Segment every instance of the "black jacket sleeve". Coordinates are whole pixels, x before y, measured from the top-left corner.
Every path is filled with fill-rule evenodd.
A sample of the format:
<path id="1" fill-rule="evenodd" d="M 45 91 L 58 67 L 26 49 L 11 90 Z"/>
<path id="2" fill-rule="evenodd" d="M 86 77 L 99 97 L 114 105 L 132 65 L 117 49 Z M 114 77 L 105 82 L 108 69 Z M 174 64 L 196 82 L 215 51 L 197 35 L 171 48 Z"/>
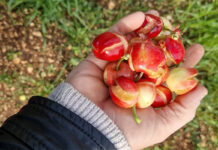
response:
<path id="1" fill-rule="evenodd" d="M 0 129 L 0 150 L 27 150 L 31 149 L 38 150 L 95 150 L 105 149 L 114 150 L 115 148 L 113 144 L 100 132 L 90 124 L 69 110 L 62 106 L 48 99 L 41 97 L 32 97 L 27 105 L 22 108 L 18 113 L 8 119 L 3 125 Z"/>

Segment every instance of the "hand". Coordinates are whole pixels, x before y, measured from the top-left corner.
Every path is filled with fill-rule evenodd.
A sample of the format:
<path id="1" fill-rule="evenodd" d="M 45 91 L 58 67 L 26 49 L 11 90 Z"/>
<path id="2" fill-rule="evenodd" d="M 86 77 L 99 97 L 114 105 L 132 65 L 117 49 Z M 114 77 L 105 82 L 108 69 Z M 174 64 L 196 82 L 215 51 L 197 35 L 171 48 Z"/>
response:
<path id="1" fill-rule="evenodd" d="M 133 118 L 131 109 L 122 109 L 115 105 L 109 97 L 108 88 L 104 83 L 102 75 L 104 68 L 108 62 L 97 59 L 92 53 L 72 71 L 68 77 L 66 81 L 69 83 L 81 93 L 88 98 L 103 110 L 115 123 L 123 133 L 126 138 L 132 149 L 140 149 L 159 143 L 163 141 L 169 136 L 194 118 L 196 110 L 199 105 L 201 100 L 207 93 L 207 89 L 200 85 L 195 89 L 187 94 L 179 96 L 171 103 L 167 106 L 163 108 L 154 110 L 151 106 L 145 109 L 137 109 L 137 113 L 142 121 L 140 125 L 137 124 Z M 116 23 L 109 31 L 119 33 L 125 35 L 131 32 L 139 27 L 142 23 L 144 19 L 144 14 L 141 12 L 136 12 L 123 18 Z M 186 51 L 185 61 L 183 65 L 185 67 L 194 67 L 199 61 L 204 54 L 204 50 L 202 46 L 198 44 L 190 46 Z M 155 11 L 151 11 L 147 13 L 151 13 L 155 15 L 159 14 Z"/>

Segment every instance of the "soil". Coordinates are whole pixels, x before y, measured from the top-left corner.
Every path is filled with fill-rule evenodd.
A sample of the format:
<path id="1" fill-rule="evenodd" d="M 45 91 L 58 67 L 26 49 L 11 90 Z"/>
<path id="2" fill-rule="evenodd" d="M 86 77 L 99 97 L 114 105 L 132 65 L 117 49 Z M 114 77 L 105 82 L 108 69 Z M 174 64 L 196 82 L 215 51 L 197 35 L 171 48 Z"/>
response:
<path id="1" fill-rule="evenodd" d="M 47 41 L 45 47 L 43 46 L 44 42 L 43 37 L 41 30 L 40 21 L 36 19 L 31 23 L 27 26 L 25 26 L 25 15 L 31 13 L 27 10 L 24 10 L 24 13 L 16 13 L 9 14 L 4 6 L 0 6 L 0 63 L 0 74 L 5 74 L 6 78 L 10 77 L 9 81 L 6 80 L 5 82 L 0 81 L 0 125 L 4 122 L 6 118 L 17 112 L 21 107 L 27 103 L 27 99 L 32 96 L 35 91 L 32 91 L 36 85 L 35 82 L 38 82 L 42 79 L 51 82 L 56 78 L 58 72 L 59 72 L 63 65 L 69 50 L 70 50 L 70 46 L 65 44 L 67 40 L 62 31 L 58 30 L 54 24 L 51 24 L 48 28 L 46 36 Z M 49 66 L 52 67 L 52 71 L 47 70 Z M 65 70 L 64 74 L 68 73 Z M 31 79 L 32 83 L 28 81 Z"/>

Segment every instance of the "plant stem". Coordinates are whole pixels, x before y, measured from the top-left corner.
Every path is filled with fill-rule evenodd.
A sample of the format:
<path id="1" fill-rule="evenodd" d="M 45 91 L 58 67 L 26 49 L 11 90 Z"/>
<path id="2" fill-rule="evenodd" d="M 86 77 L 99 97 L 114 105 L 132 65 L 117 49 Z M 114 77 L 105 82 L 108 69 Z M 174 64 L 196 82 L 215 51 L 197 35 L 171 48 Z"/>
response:
<path id="1" fill-rule="evenodd" d="M 121 58 L 118 62 L 116 67 L 116 71 L 120 70 L 119 69 L 119 67 L 122 61 L 124 60 L 128 60 L 129 56 L 129 54 L 128 54 L 126 55 L 125 55 L 122 57 Z"/>
<path id="2" fill-rule="evenodd" d="M 168 31 L 172 34 L 175 33 L 173 31 L 168 28 L 164 26 L 163 27 L 162 31 L 165 31 L 163 30 Z"/>
<path id="3" fill-rule="evenodd" d="M 123 57 L 118 61 L 116 68 L 116 71 L 120 70 L 119 69 L 119 67 L 122 61 L 124 60 Z"/>
<path id="4" fill-rule="evenodd" d="M 136 109 L 135 104 L 132 109 L 134 118 L 137 124 L 140 124 L 141 123 L 141 119 L 137 116 L 136 111 Z"/>
<path id="5" fill-rule="evenodd" d="M 180 37 L 176 34 L 172 34 L 172 38 L 175 40 L 178 40 L 179 38 Z"/>

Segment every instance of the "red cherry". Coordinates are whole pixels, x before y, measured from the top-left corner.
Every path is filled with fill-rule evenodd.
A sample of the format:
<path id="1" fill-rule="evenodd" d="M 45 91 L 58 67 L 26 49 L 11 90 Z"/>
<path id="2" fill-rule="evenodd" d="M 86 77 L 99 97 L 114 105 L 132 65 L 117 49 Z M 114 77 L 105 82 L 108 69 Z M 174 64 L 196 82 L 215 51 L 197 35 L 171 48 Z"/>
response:
<path id="1" fill-rule="evenodd" d="M 127 78 L 123 77 L 119 77 L 116 81 L 116 85 L 113 85 L 109 87 L 109 92 L 112 99 L 114 103 L 120 107 L 125 108 L 129 108 L 133 107 L 136 103 L 138 98 L 138 90 L 136 84 L 131 80 Z"/>
<path id="2" fill-rule="evenodd" d="M 159 43 L 165 54 L 166 60 L 167 65 L 170 66 L 173 64 L 179 64 L 183 59 L 185 55 L 185 51 L 184 46 L 180 37 L 181 37 L 181 34 L 179 30 L 177 29 L 175 32 L 174 30 L 175 34 L 173 35 L 167 36 L 165 40 L 166 41 L 159 41 Z"/>
<path id="3" fill-rule="evenodd" d="M 171 70 L 170 71 L 169 76 L 166 81 L 166 83 L 170 90 L 174 92 L 178 95 L 182 95 L 189 92 L 195 88 L 198 84 L 198 81 L 196 77 L 198 73 L 199 72 L 195 69 L 193 68 L 189 68 L 177 67 L 179 68 L 175 68 Z"/>
<path id="4" fill-rule="evenodd" d="M 151 14 L 145 14 L 145 19 L 143 23 L 139 28 L 134 31 L 136 33 L 140 35 L 141 34 L 145 35 L 146 36 L 148 37 L 146 38 L 153 38 L 157 36 L 161 31 L 163 26 L 163 22 L 161 18 L 153 15 Z"/>
<path id="5" fill-rule="evenodd" d="M 145 76 L 146 80 L 152 82 L 157 86 L 165 82 L 169 75 L 169 69 L 166 65 L 162 67 L 161 67 L 157 73 L 158 74 L 154 76 L 150 76 L 150 77 L 146 75 Z"/>
<path id="6" fill-rule="evenodd" d="M 154 101 L 156 95 L 156 91 L 154 83 L 150 82 L 145 79 L 140 79 L 142 80 L 139 80 L 136 84 L 138 88 L 139 93 L 138 98 L 138 100 L 136 104 L 137 108 L 145 108 L 150 106 Z"/>
<path id="7" fill-rule="evenodd" d="M 129 46 L 130 56 L 128 61 L 129 63 L 130 68 L 134 71 L 138 72 L 142 72 L 146 74 L 150 77 L 151 76 L 155 76 L 159 70 L 159 68 L 165 65 L 165 57 L 164 53 L 161 48 L 150 41 L 147 40 L 145 41 L 138 39 L 133 39 L 135 40 L 131 42 Z"/>
<path id="8" fill-rule="evenodd" d="M 162 107 L 163 107 L 168 104 L 169 104 L 172 98 L 172 94 L 170 90 L 166 87 L 162 85 L 158 86 L 156 88 L 156 93 L 157 93 L 154 101 L 152 105 L 151 106 L 155 108 Z"/>
<path id="9" fill-rule="evenodd" d="M 95 56 L 100 59 L 110 61 L 114 61 L 120 59 L 126 52 L 128 47 L 128 43 L 125 37 L 119 34 L 110 32 L 106 32 L 97 36 L 92 43 L 92 50 Z"/>
<path id="10" fill-rule="evenodd" d="M 169 54 L 169 55 L 175 64 L 176 64 L 180 63 L 183 59 L 185 54 L 185 50 L 183 44 L 181 40 L 175 40 L 172 38 L 168 38 L 170 37 L 166 38 L 165 43 L 166 41 L 166 49 Z"/>
<path id="11" fill-rule="evenodd" d="M 129 65 L 124 62 L 121 62 L 120 66 L 119 64 L 119 70 L 116 70 L 117 62 L 111 62 L 113 63 L 109 63 L 105 68 L 103 76 L 104 78 L 105 83 L 109 86 L 114 85 L 117 78 L 122 76 L 127 78 L 133 80 L 134 75 L 133 71 L 129 68 Z"/>

